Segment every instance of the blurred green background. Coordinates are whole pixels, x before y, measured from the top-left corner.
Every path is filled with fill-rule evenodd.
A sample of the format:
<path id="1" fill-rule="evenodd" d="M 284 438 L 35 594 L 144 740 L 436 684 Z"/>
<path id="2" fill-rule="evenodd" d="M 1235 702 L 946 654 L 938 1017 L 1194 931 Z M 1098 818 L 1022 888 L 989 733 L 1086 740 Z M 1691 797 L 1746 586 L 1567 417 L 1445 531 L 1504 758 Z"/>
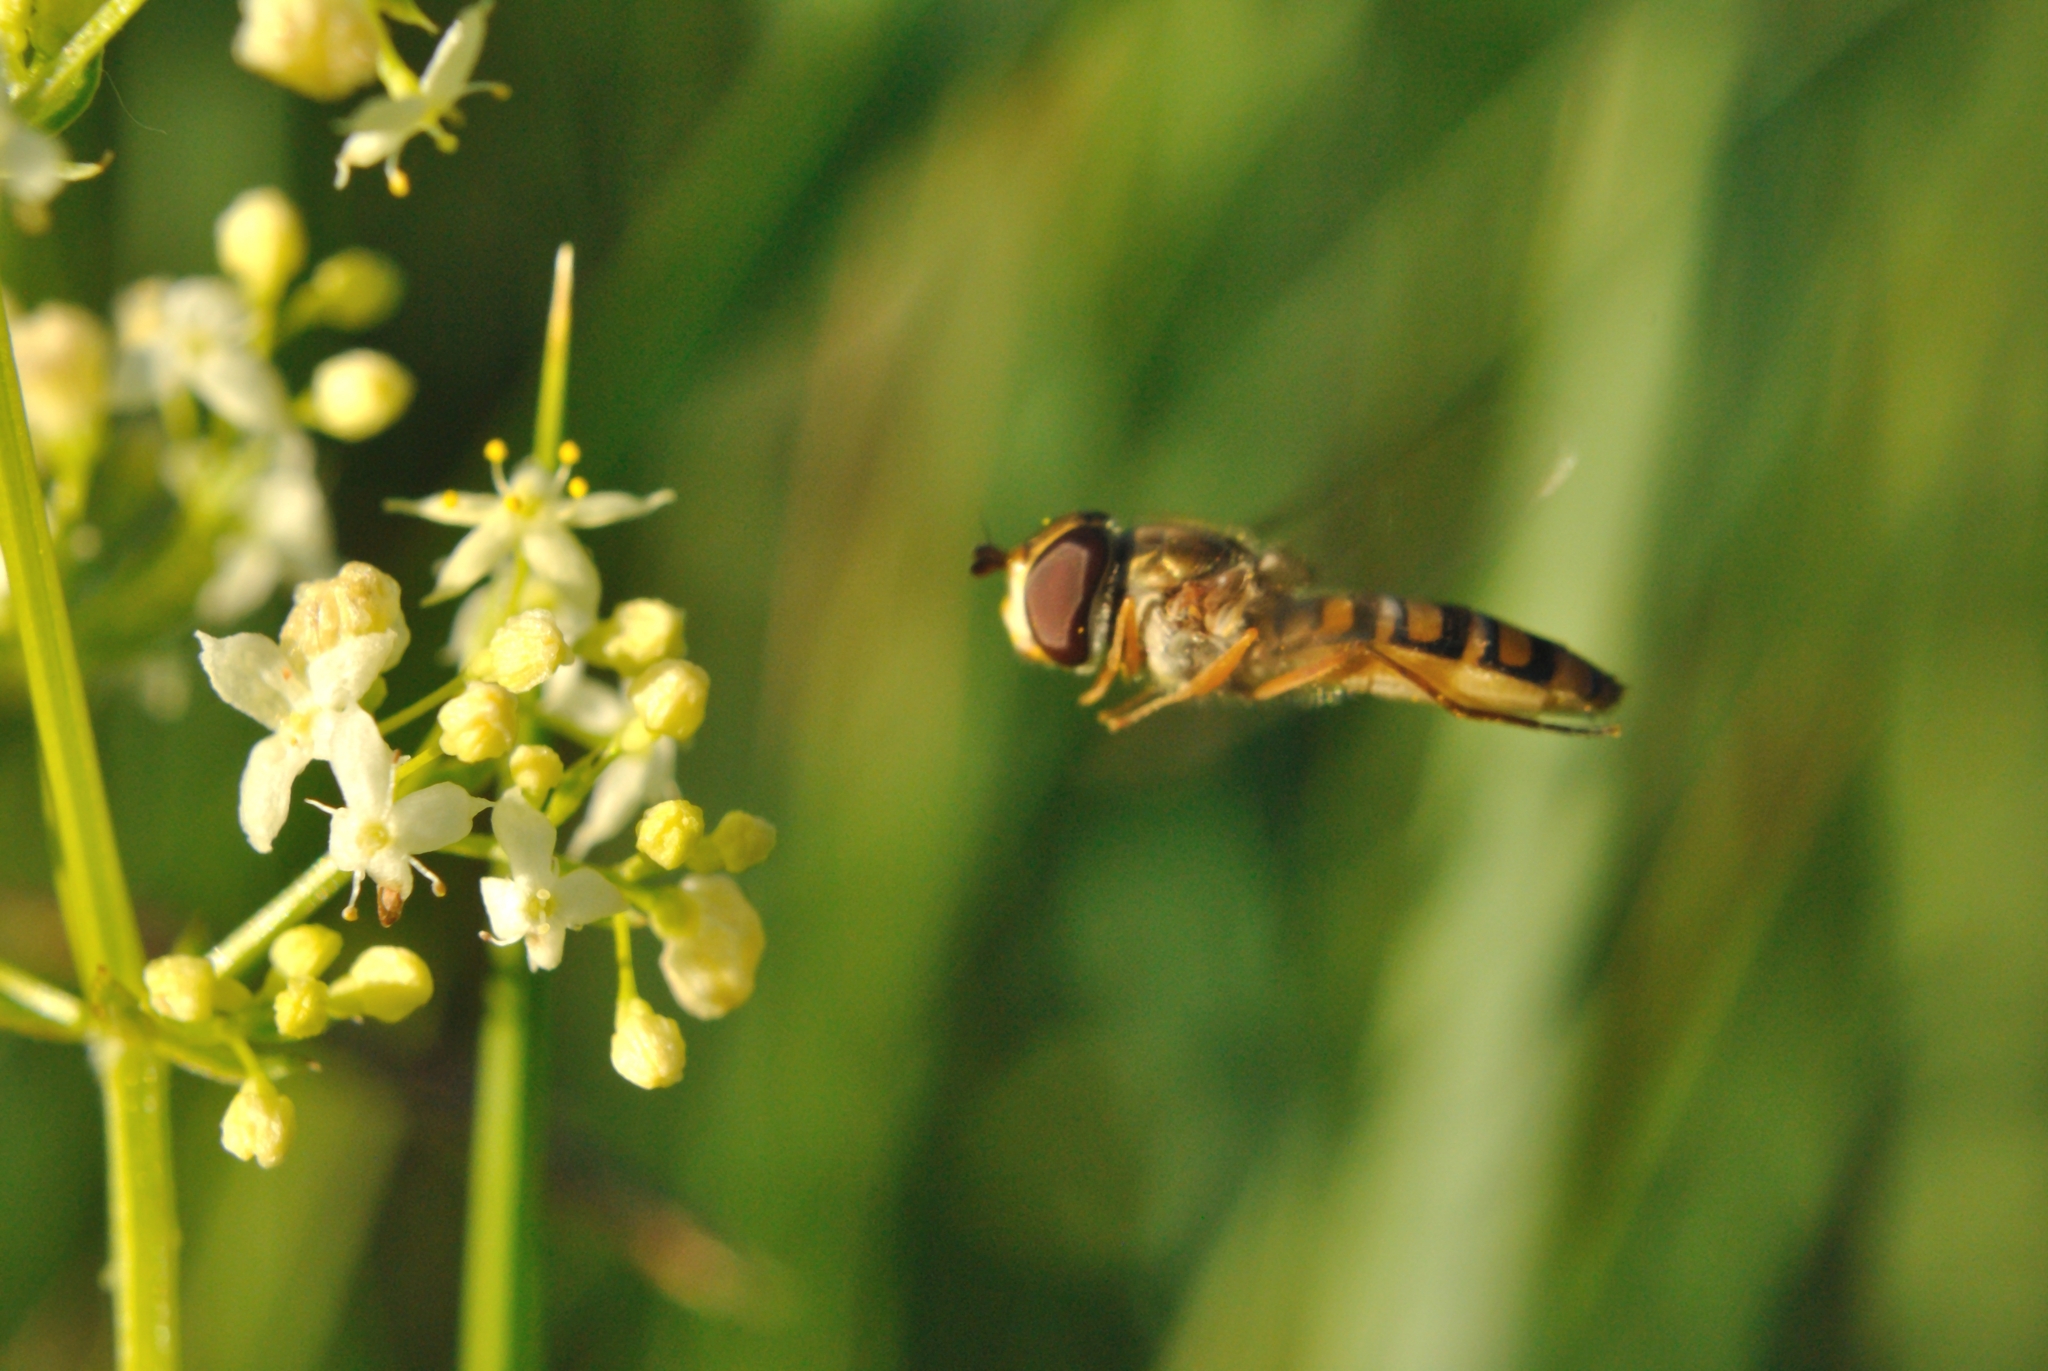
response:
<path id="1" fill-rule="evenodd" d="M 568 422 L 599 488 L 677 488 L 674 509 L 593 538 L 612 595 L 684 602 L 714 708 L 681 780 L 694 801 L 773 816 L 783 846 L 747 883 L 770 929 L 758 998 L 726 1022 L 694 1026 L 685 1083 L 647 1096 L 609 1069 L 610 958 L 583 941 L 555 976 L 548 1340 L 557 1367 L 1414 1368 L 2037 1368 L 2048 1364 L 2048 510 L 2048 7 L 2035 0 L 910 0 L 503 0 L 478 74 L 515 87 L 509 104 L 474 99 L 458 156 L 414 144 L 412 198 L 330 189 L 333 115 L 233 68 L 225 0 L 156 0 L 112 47 L 108 85 L 69 143 L 113 168 L 59 200 L 50 236 L 0 247 L 0 274 L 22 298 L 104 303 L 136 275 L 211 270 L 211 219 L 240 188 L 275 182 L 305 206 L 317 254 L 360 241 L 402 261 L 411 295 L 375 340 L 418 372 L 414 412 L 329 471 L 343 548 L 422 588 L 448 533 L 379 513 L 381 498 L 482 483 L 484 438 L 526 439 L 552 247 L 575 240 L 581 276 Z M 1258 525 L 1306 553 L 1329 583 L 1469 602 L 1572 644 L 1630 684 L 1618 743 L 1528 735 L 1371 700 L 1318 711 L 1184 709 L 1111 739 L 1071 703 L 1080 683 L 1017 662 L 967 552 L 1077 506 Z M 452 1360 L 481 919 L 470 888 L 399 925 L 440 978 L 435 1005 L 402 1027 L 322 1039 L 323 1075 L 298 1085 L 301 1140 L 276 1173 L 235 1165 L 214 1140 L 225 1089 L 178 1083 L 190 1365 L 205 1371 L 445 1367 Z M 90 1365 L 105 1359 L 97 1110 L 77 1051 L 0 1039 L 0 1369 Z M 255 730 L 208 695 L 166 725 L 110 683 L 100 718 L 120 833 L 155 950 L 193 924 L 225 931 L 320 847 L 304 818 L 265 859 L 235 832 L 235 778 Z M 24 717 L 0 732 L 0 954 L 62 978 Z"/>

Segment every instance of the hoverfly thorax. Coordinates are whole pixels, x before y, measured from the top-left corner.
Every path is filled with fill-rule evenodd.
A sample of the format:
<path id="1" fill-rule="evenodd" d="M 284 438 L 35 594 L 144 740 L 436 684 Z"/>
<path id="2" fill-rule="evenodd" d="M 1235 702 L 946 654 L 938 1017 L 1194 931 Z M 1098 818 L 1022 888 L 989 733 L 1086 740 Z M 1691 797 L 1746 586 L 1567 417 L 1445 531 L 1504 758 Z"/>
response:
<path id="1" fill-rule="evenodd" d="M 1034 537 L 1008 553 L 986 543 L 976 549 L 972 571 L 978 576 L 1006 568 L 1009 583 L 1001 614 L 1016 650 L 1026 658 L 1074 670 L 1087 666 L 1104 644 L 1114 610 L 1113 593 L 1118 582 L 1120 536 L 1105 514 L 1079 513 L 1050 523 Z"/>

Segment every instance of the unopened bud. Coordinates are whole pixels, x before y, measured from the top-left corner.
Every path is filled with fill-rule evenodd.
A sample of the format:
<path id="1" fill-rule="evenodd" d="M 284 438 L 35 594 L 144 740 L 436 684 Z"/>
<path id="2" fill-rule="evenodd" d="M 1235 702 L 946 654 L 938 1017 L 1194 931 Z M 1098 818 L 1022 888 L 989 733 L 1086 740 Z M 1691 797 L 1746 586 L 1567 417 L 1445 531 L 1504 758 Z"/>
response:
<path id="1" fill-rule="evenodd" d="M 722 870 L 737 873 L 758 865 L 772 853 L 777 840 L 777 831 L 772 823 L 742 811 L 728 811 L 704 843 L 700 844 L 691 861 L 692 870 L 706 872 Z"/>
<path id="2" fill-rule="evenodd" d="M 239 66 L 316 101 L 335 101 L 366 85 L 375 78 L 378 43 L 377 21 L 369 0 L 241 0 L 242 21 L 232 41 L 232 55 Z"/>
<path id="3" fill-rule="evenodd" d="M 385 429 L 405 412 L 415 392 L 415 382 L 409 371 L 387 354 L 371 349 L 353 349 L 324 360 L 315 369 L 311 380 L 310 405 L 311 420 L 321 431 L 344 441 L 357 442 L 369 439 Z"/>
<path id="4" fill-rule="evenodd" d="M 349 562 L 332 578 L 302 582 L 293 591 L 293 606 L 279 635 L 280 645 L 303 664 L 348 639 L 388 631 L 396 634 L 396 640 L 383 665 L 385 671 L 398 664 L 410 640 L 396 580 L 367 562 Z"/>
<path id="5" fill-rule="evenodd" d="M 464 762 L 478 762 L 504 755 L 513 746 L 517 717 L 516 698 L 502 686 L 486 682 L 471 682 L 462 693 L 442 706 L 437 716 L 442 731 L 440 744 L 444 752 Z"/>
<path id="6" fill-rule="evenodd" d="M 704 834 L 704 815 L 700 808 L 686 799 L 670 799 L 648 808 L 637 822 L 635 833 L 637 850 L 650 860 L 667 870 L 674 870 L 683 864 Z"/>
<path id="7" fill-rule="evenodd" d="M 558 784 L 564 772 L 562 760 L 556 750 L 544 745 L 521 745 L 511 752 L 509 767 L 514 783 L 527 793 L 530 802 L 537 806 L 541 798 Z"/>
<path id="8" fill-rule="evenodd" d="M 272 943 L 269 953 L 270 963 L 285 976 L 296 979 L 318 977 L 331 965 L 342 949 L 343 941 L 339 932 L 325 926 L 308 924 L 292 928 L 279 935 Z"/>
<path id="9" fill-rule="evenodd" d="M 9 320 L 27 420 L 36 454 L 47 470 L 57 473 L 82 469 L 96 454 L 110 398 L 109 341 L 107 329 L 93 314 L 75 305 L 53 301 Z"/>
<path id="10" fill-rule="evenodd" d="M 633 1084 L 650 1090 L 673 1085 L 682 1078 L 685 1060 L 685 1047 L 677 1021 L 655 1013 L 645 999 L 637 997 L 620 1003 L 615 1014 L 615 1030 L 611 1040 L 611 1060 L 618 1073 Z"/>
<path id="11" fill-rule="evenodd" d="M 316 979 L 295 976 L 274 1000 L 274 1018 L 279 1034 L 290 1039 L 302 1039 L 317 1036 L 327 1029 L 330 1016 L 330 994 L 328 986 Z"/>
<path id="12" fill-rule="evenodd" d="M 329 985 L 328 1009 L 331 1015 L 355 1019 L 373 1018 L 386 1023 L 398 1023 L 432 998 L 434 988 L 431 973 L 425 961 L 409 949 L 388 944 L 370 947 L 358 956 L 348 972 Z"/>
<path id="13" fill-rule="evenodd" d="M 495 682 L 517 695 L 540 685 L 570 658 L 569 647 L 552 614 L 546 609 L 530 609 L 509 617 L 495 632 L 471 672 L 476 678 Z"/>
<path id="14" fill-rule="evenodd" d="M 266 305 L 275 302 L 306 264 L 307 242 L 303 221 L 293 202 L 281 191 L 271 186 L 244 190 L 215 221 L 215 250 L 223 272 L 238 283 L 253 302 Z"/>
<path id="15" fill-rule="evenodd" d="M 224 1114 L 221 1125 L 221 1139 L 224 1149 L 241 1160 L 256 1162 L 265 1169 L 274 1168 L 282 1161 L 295 1135 L 295 1107 L 289 1098 L 278 1093 L 268 1081 L 251 1078 L 244 1082 Z"/>
<path id="16" fill-rule="evenodd" d="M 753 993 L 757 968 L 765 947 L 765 935 L 759 916 L 736 882 L 724 874 L 686 877 L 680 887 L 682 924 L 658 917 L 655 924 L 665 943 L 659 966 L 678 1004 L 697 1019 L 718 1019 L 746 1002 Z"/>
<path id="17" fill-rule="evenodd" d="M 151 1009 L 158 1015 L 177 1022 L 196 1023 L 212 1018 L 214 1010 L 215 971 L 206 957 L 187 955 L 171 955 L 154 959 L 145 965 L 143 975 Z"/>
<path id="18" fill-rule="evenodd" d="M 700 666 L 685 660 L 669 659 L 652 664 L 632 679 L 629 692 L 637 717 L 651 733 L 683 741 L 688 739 L 701 727 L 707 707 L 709 676 Z"/>
<path id="19" fill-rule="evenodd" d="M 587 657 L 625 677 L 631 677 L 662 660 L 682 656 L 686 650 L 684 637 L 685 617 L 683 610 L 658 599 L 649 598 L 626 601 L 616 606 L 611 616 L 597 624 L 579 645 Z"/>
<path id="20" fill-rule="evenodd" d="M 324 325 L 348 332 L 359 332 L 381 323 L 395 311 L 403 295 L 403 276 L 396 264 L 387 257 L 367 249 L 351 248 L 334 254 L 317 264 L 307 282 L 291 295 L 284 312 L 285 327 L 292 331 Z"/>

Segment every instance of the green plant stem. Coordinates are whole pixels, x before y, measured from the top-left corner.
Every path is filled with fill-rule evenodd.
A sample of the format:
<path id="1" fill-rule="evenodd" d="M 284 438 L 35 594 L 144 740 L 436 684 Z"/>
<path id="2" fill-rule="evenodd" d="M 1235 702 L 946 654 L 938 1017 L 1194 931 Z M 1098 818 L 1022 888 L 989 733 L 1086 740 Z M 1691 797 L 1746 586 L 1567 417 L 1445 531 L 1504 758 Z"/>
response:
<path id="1" fill-rule="evenodd" d="M 349 874 L 323 855 L 206 954 L 217 976 L 239 976 L 254 966 L 277 935 L 307 918 L 346 884 Z"/>
<path id="2" fill-rule="evenodd" d="M 86 22 L 73 33 L 37 85 L 14 103 L 17 115 L 37 124 L 49 113 L 54 99 L 62 94 L 81 77 L 92 60 L 141 8 L 146 0 L 105 0 Z"/>
<path id="3" fill-rule="evenodd" d="M 109 980 L 141 1000 L 142 948 L 115 840 L 86 697 L 29 436 L 9 333 L 0 326 L 0 551 L 8 570 L 25 675 L 38 734 L 44 799 L 52 840 L 54 884 L 80 987 L 91 1002 L 101 1003 Z M 171 1371 L 180 1363 L 177 1300 L 178 1235 L 168 1142 L 168 1067 L 154 1052 L 125 1036 L 116 1006 L 90 1035 L 91 1052 L 106 1114 L 110 1262 L 106 1279 L 113 1299 L 116 1363 L 123 1371 Z"/>
<path id="4" fill-rule="evenodd" d="M 555 259 L 552 295 L 547 323 L 534 434 L 534 458 L 544 469 L 554 469 L 563 428 L 568 372 L 574 273 L 574 245 L 566 243 L 559 246 Z"/>
<path id="5" fill-rule="evenodd" d="M 459 675 L 428 695 L 377 723 L 381 734 L 388 735 L 462 692 L 467 683 L 467 679 Z"/>
<path id="6" fill-rule="evenodd" d="M 75 1041 L 83 1036 L 85 1016 L 84 1006 L 78 998 L 30 973 L 0 960 L 0 997 L 29 1014 L 48 1028 Z"/>
<path id="7" fill-rule="evenodd" d="M 473 1116 L 458 1361 L 461 1371 L 518 1371 L 539 1366 L 541 1345 L 537 1266 L 537 1215 L 545 1075 L 545 1034 L 535 1030 L 545 1011 L 544 978 L 529 974 L 521 944 L 490 949 L 491 970 L 485 986 Z"/>
<path id="8" fill-rule="evenodd" d="M 634 968 L 631 935 L 633 924 L 632 916 L 623 912 L 612 917 L 618 975 L 617 1002 L 623 1005 L 638 997 Z"/>

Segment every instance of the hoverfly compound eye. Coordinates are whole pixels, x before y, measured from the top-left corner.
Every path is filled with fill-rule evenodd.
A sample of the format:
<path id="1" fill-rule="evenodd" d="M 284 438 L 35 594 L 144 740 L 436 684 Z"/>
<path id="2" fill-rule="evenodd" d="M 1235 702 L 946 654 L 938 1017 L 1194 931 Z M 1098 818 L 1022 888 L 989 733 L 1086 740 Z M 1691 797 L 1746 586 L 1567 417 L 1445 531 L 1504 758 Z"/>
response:
<path id="1" fill-rule="evenodd" d="M 1097 525 L 1083 525 L 1054 540 L 1033 561 L 1026 576 L 1023 592 L 1025 615 L 1033 639 L 1047 658 L 1061 666 L 1075 667 L 1089 659 L 1089 621 L 1099 585 L 1108 562 L 1109 546 L 1107 530 Z"/>

